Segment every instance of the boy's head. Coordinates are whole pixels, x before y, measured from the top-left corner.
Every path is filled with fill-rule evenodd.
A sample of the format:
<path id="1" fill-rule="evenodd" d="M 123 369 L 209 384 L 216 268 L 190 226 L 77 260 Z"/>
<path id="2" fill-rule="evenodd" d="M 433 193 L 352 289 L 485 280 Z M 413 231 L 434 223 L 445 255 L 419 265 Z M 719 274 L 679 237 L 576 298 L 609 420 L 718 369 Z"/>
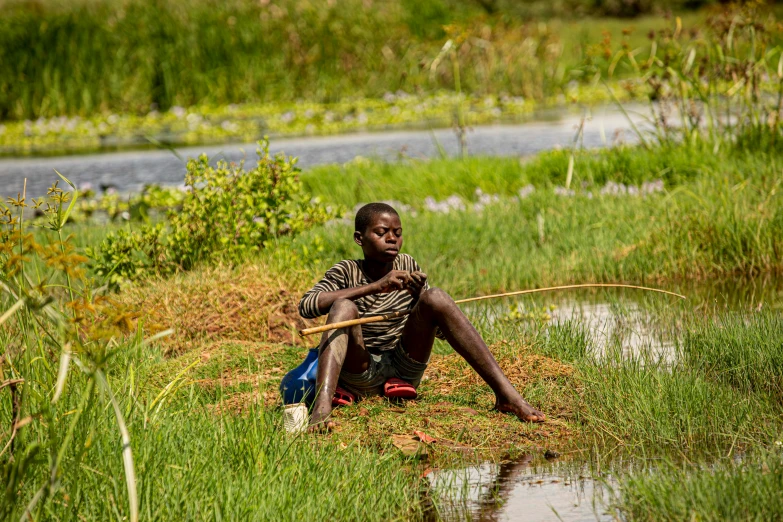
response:
<path id="1" fill-rule="evenodd" d="M 383 262 L 393 262 L 400 250 L 403 242 L 401 221 L 395 209 L 386 203 L 370 203 L 360 208 L 355 217 L 355 224 L 354 241 L 362 248 L 365 259 Z"/>

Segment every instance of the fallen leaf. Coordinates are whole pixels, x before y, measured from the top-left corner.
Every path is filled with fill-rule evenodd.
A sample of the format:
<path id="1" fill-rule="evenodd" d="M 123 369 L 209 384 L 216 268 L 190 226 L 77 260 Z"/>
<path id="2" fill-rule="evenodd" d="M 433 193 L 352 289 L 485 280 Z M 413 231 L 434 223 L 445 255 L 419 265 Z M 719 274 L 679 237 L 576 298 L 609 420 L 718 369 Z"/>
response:
<path id="1" fill-rule="evenodd" d="M 396 447 L 403 453 L 403 455 L 411 457 L 416 456 L 422 457 L 427 455 L 427 449 L 425 445 L 411 435 L 392 435 L 392 444 Z"/>
<path id="2" fill-rule="evenodd" d="M 422 431 L 417 430 L 413 432 L 415 437 L 416 437 L 422 442 L 429 444 L 436 442 L 437 442 L 437 439 L 428 435 Z"/>

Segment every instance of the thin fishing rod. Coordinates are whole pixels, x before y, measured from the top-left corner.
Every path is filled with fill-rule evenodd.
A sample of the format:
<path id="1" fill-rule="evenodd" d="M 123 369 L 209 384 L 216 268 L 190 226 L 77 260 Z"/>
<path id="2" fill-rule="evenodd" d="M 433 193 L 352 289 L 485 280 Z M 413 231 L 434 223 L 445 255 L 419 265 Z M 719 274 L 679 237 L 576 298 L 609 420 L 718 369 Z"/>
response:
<path id="1" fill-rule="evenodd" d="M 686 300 L 686 296 L 665 290 L 635 285 L 607 283 L 591 283 L 589 284 L 578 284 L 523 290 L 498 294 L 468 298 L 455 301 L 458 304 L 488 299 L 552 291 L 581 288 L 627 288 L 660 293 L 677 297 Z M 409 314 L 412 310 L 406 310 L 377 316 L 373 316 L 337 322 L 315 327 L 303 329 L 299 331 L 300 336 L 304 336 L 352 326 L 367 324 L 403 317 Z"/>

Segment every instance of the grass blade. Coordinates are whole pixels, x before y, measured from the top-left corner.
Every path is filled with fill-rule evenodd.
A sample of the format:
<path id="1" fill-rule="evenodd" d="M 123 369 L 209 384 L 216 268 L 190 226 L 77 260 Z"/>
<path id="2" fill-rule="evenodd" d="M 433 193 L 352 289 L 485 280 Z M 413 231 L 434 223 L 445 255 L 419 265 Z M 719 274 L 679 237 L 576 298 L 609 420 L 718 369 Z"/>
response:
<path id="1" fill-rule="evenodd" d="M 9 308 L 0 318 L 0 325 L 2 324 L 12 315 L 20 308 L 24 305 L 24 299 L 19 299 L 16 303 Z"/>
<path id="2" fill-rule="evenodd" d="M 55 173 L 69 185 L 73 190 L 73 196 L 68 207 L 65 212 L 60 223 L 60 227 L 64 226 L 69 216 L 73 209 L 78 198 L 78 191 L 73 183 L 59 172 L 55 168 Z"/>
<path id="3" fill-rule="evenodd" d="M 128 491 L 130 512 L 130 522 L 138 522 L 138 502 L 135 473 L 131 445 L 130 436 L 124 421 L 121 411 L 112 391 L 109 386 L 103 373 L 99 369 L 96 373 L 97 378 L 109 397 L 114 410 L 118 425 L 122 438 L 122 446 L 123 464 L 125 472 L 127 491 Z"/>
<path id="4" fill-rule="evenodd" d="M 57 379 L 55 387 L 55 393 L 51 401 L 53 405 L 58 401 L 63 391 L 69 367 L 71 357 L 70 346 L 69 342 L 63 349 L 60 358 L 60 362 Z"/>

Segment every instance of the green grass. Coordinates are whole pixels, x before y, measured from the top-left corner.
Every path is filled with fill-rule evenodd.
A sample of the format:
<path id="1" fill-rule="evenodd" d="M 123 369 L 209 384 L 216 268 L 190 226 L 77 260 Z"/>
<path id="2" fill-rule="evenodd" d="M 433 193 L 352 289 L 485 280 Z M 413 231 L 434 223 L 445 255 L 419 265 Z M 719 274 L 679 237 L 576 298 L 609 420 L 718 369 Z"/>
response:
<path id="1" fill-rule="evenodd" d="M 644 473 L 639 473 L 622 480 L 618 501 L 618 511 L 624 520 L 643 521 L 684 520 L 719 521 L 728 520 L 745 521 L 776 520 L 783 511 L 783 504 L 779 493 L 783 485 L 783 464 L 780 453 L 749 457 L 739 463 L 723 462 L 713 465 L 676 465 L 664 463 Z"/>
<path id="2" fill-rule="evenodd" d="M 683 344 L 683 354 L 691 366 L 698 368 L 711 378 L 734 388 L 741 394 L 756 393 L 767 394 L 779 404 L 783 406 L 783 322 L 778 314 L 762 313 L 749 316 L 739 315 L 729 315 L 720 317 L 714 324 L 703 325 L 688 332 Z"/>
<path id="3" fill-rule="evenodd" d="M 577 379 L 583 386 L 579 419 L 587 424 L 587 430 L 600 446 L 608 447 L 617 446 L 629 451 L 642 453 L 683 452 L 703 452 L 715 455 L 725 452 L 731 452 L 734 445 L 745 447 L 768 444 L 780 433 L 779 412 L 766 398 L 740 392 L 722 384 L 712 382 L 704 375 L 686 366 L 675 365 L 671 367 L 645 360 L 627 360 L 620 362 L 611 360 L 600 364 L 589 364 L 581 367 Z"/>
<path id="4" fill-rule="evenodd" d="M 191 383 L 174 380 L 176 374 L 161 374 L 157 368 L 162 364 L 159 347 L 129 342 L 118 346 L 108 381 L 117 397 L 130 432 L 141 518 L 149 520 L 193 519 L 198 520 L 226 519 L 291 520 L 333 518 L 356 520 L 384 520 L 415 517 L 420 513 L 418 479 L 405 471 L 401 457 L 393 452 L 382 456 L 355 443 L 346 448 L 329 439 L 287 436 L 281 426 L 281 410 L 257 403 L 249 393 L 242 415 L 219 413 L 211 405 L 223 397 L 220 385 L 215 391 Z M 125 489 L 119 440 L 114 415 L 103 399 L 96 394 L 74 429 L 73 443 L 65 453 L 59 486 L 50 501 L 34 510 L 34 517 L 66 520 L 99 519 L 128 516 L 128 499 Z M 55 449 L 65 433 L 36 420 L 19 432 L 15 464 L 5 454 L 0 462 L 6 474 L 23 460 L 24 451 L 36 455 L 17 491 L 5 491 L 17 500 L 5 505 L 4 518 L 18 519 L 35 491 L 48 480 L 48 450 Z M 22 416 L 35 412 L 38 392 L 47 396 L 54 376 L 37 368 L 30 355 L 22 353 L 14 363 L 28 378 Z M 53 408 L 51 421 L 65 424 L 79 408 L 78 400 L 87 382 L 79 375 L 71 375 L 61 401 Z M 4 420 L 11 417 L 9 393 L 0 394 L 0 414 Z M 154 406 L 160 390 L 171 381 L 182 386 Z M 264 394 L 255 386 L 254 393 Z"/>
<path id="5" fill-rule="evenodd" d="M 475 192 L 477 188 L 488 194 L 515 195 L 521 188 L 531 184 L 540 189 L 565 185 L 571 150 L 555 150 L 540 153 L 528 158 L 470 157 L 463 159 L 404 160 L 392 163 L 359 158 L 345 164 L 318 166 L 304 172 L 301 177 L 306 189 L 328 202 L 341 204 L 350 208 L 359 203 L 380 200 L 396 200 L 422 210 L 426 196 L 440 201 L 454 194 L 470 201 L 476 201 Z M 628 146 L 608 150 L 576 151 L 572 188 L 580 187 L 582 183 L 589 184 L 590 191 L 600 189 L 609 181 L 640 186 L 643 182 L 661 179 L 671 188 L 722 169 L 731 170 L 764 168 L 765 163 L 781 161 L 777 152 L 755 158 L 750 154 L 728 152 L 717 156 L 705 146 L 701 148 L 670 146 L 649 150 Z"/>
<path id="6" fill-rule="evenodd" d="M 621 352 L 618 338 L 609 339 L 606 346 L 600 345 L 587 325 L 577 318 L 542 329 L 540 321 L 488 322 L 479 311 L 477 317 L 481 335 L 491 343 L 523 338 L 535 353 L 548 356 L 570 365 L 574 371 L 569 380 L 545 387 L 546 379 L 524 387 L 524 395 L 540 407 L 551 412 L 556 420 L 567 420 L 579 436 L 576 446 L 583 449 L 591 446 L 639 457 L 667 455 L 677 459 L 700 459 L 721 457 L 735 452 L 770 446 L 783 434 L 783 424 L 780 420 L 781 403 L 763 390 L 736 387 L 715 378 L 716 370 L 688 357 L 677 357 L 677 347 L 671 346 L 667 357 L 656 348 L 643 346 Z M 725 357 L 738 357 L 757 349 L 757 340 L 770 334 L 770 326 L 778 322 L 774 313 L 736 317 L 733 329 L 723 327 L 732 315 L 724 311 L 716 314 L 700 312 L 700 303 L 648 306 L 640 302 L 642 313 L 661 329 L 670 329 L 687 340 L 699 336 L 709 339 L 722 339 Z M 631 320 L 625 311 L 617 309 L 610 318 L 620 331 L 622 324 Z M 495 347 L 498 358 L 514 357 L 514 347 L 501 344 Z M 753 375 L 753 370 L 744 369 L 747 374 Z"/>
<path id="7" fill-rule="evenodd" d="M 637 282 L 780 273 L 783 230 L 783 211 L 776 174 L 780 160 L 774 156 L 734 159 L 730 155 L 711 158 L 683 148 L 655 159 L 652 154 L 634 149 L 604 151 L 576 162 L 575 186 L 578 191 L 574 197 L 556 196 L 551 185 L 557 185 L 565 174 L 554 166 L 567 164 L 563 153 L 549 153 L 521 167 L 509 160 L 436 161 L 430 165 L 361 167 L 362 176 L 346 166 L 357 177 L 360 195 L 352 195 L 351 177 L 329 189 L 323 179 L 308 173 L 304 181 L 317 196 L 352 206 L 355 202 L 398 198 L 418 211 L 418 215 L 403 212 L 405 251 L 413 255 L 435 283 L 458 296 L 551 284 L 592 281 L 630 281 Z M 317 270 L 324 270 L 339 259 L 360 255 L 351 238 L 352 226 L 345 223 L 309 233 L 294 242 L 294 248 L 312 244 L 316 236 L 323 250 Z M 429 192 L 439 199 L 452 192 L 461 195 L 472 208 L 476 184 L 501 195 L 501 200 L 481 209 L 444 214 L 423 210 L 422 200 Z M 667 191 L 643 197 L 600 195 L 603 180 L 619 179 L 632 183 L 668 176 Z M 509 195 L 528 183 L 536 183 L 537 189 L 521 201 Z M 621 166 L 634 154 L 651 159 L 647 166 L 642 160 L 629 167 Z M 582 180 L 589 182 L 586 189 L 580 190 Z M 671 165 L 665 173 L 662 164 Z"/>

